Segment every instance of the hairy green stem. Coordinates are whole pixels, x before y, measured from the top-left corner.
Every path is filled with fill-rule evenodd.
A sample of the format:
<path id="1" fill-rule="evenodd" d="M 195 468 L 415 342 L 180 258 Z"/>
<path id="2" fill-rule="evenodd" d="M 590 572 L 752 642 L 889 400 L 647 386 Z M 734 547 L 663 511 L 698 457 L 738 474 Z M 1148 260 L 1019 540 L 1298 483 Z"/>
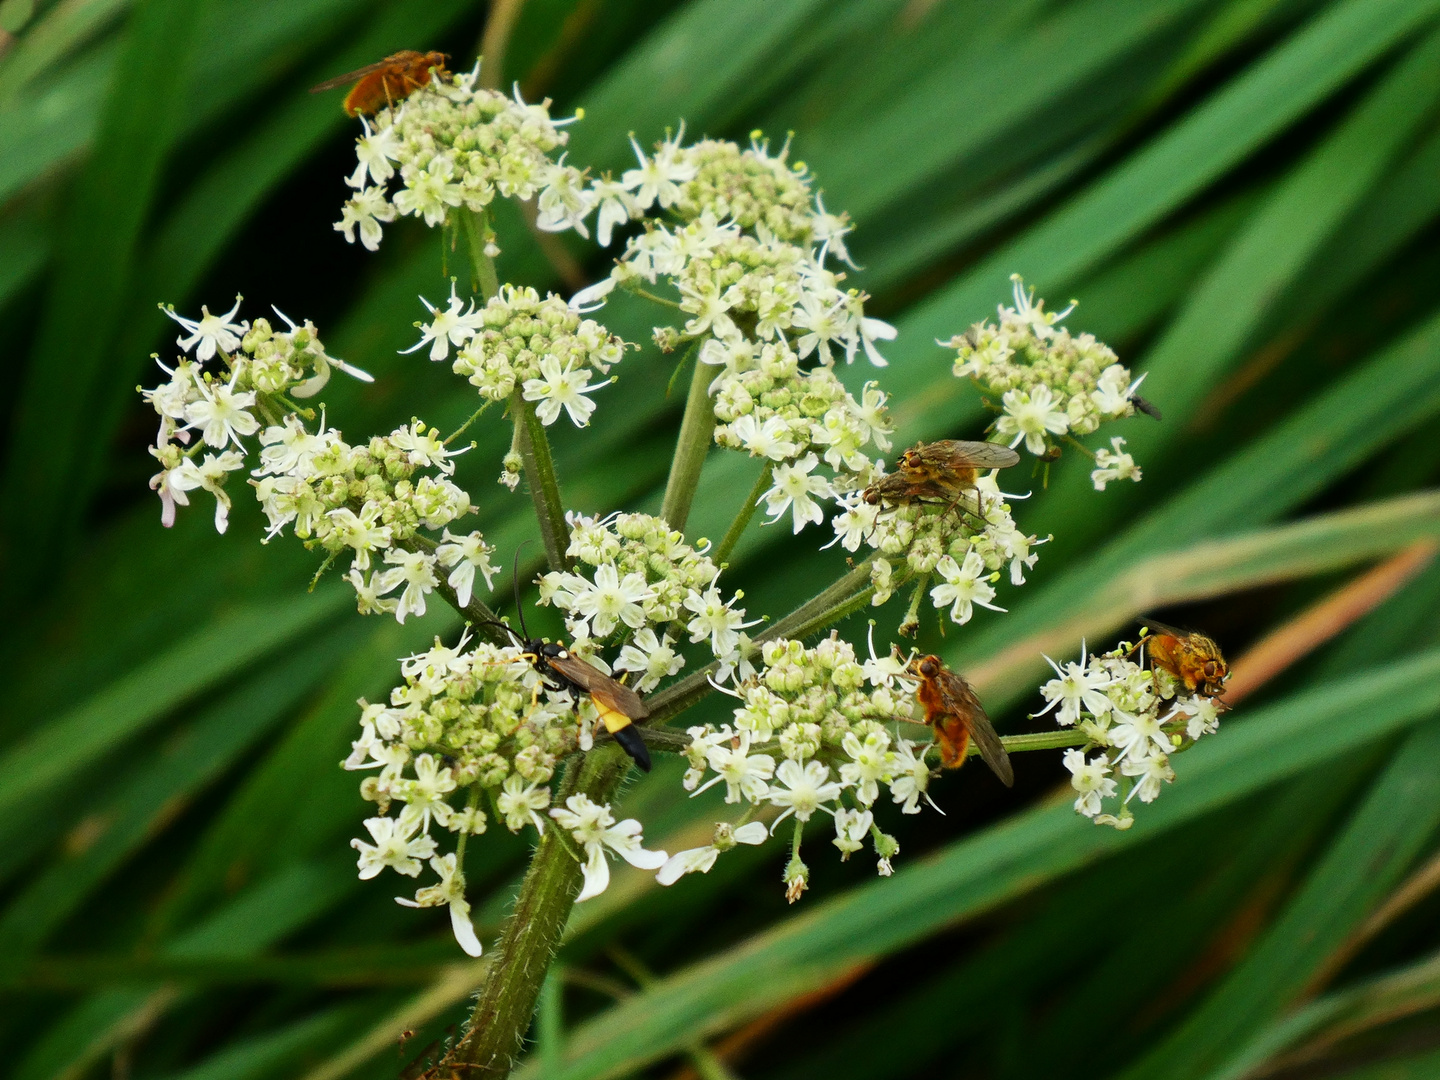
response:
<path id="1" fill-rule="evenodd" d="M 559 827 L 553 824 L 545 832 L 532 859 L 485 982 L 477 998 L 463 1038 L 446 1057 L 444 1065 L 461 1067 L 461 1076 L 505 1078 L 516 1063 L 540 993 L 565 929 L 582 877 L 580 865 L 558 837 Z M 630 760 L 617 745 L 599 746 L 569 768 L 555 799 L 558 804 L 573 794 L 584 794 L 599 804 L 610 801 L 630 767 Z"/>
<path id="2" fill-rule="evenodd" d="M 770 486 L 775 462 L 767 458 L 760 474 L 742 506 L 727 531 L 718 548 L 712 555 L 712 560 L 718 565 L 723 565 L 731 554 L 752 518 L 762 497 Z"/>
<path id="3" fill-rule="evenodd" d="M 715 424 L 714 412 L 709 398 L 708 387 L 714 375 L 707 366 L 698 361 L 698 342 L 687 355 L 694 361 L 695 368 L 662 505 L 661 516 L 673 530 L 684 531 L 700 474 L 712 440 Z"/>
<path id="4" fill-rule="evenodd" d="M 515 443 L 523 460 L 525 473 L 541 532 L 548 564 L 552 570 L 560 571 L 569 568 L 566 553 L 569 542 L 569 533 L 549 445 L 543 425 L 535 413 L 532 403 L 524 401 L 518 386 L 511 396 L 509 406 L 515 426 Z"/>
<path id="5" fill-rule="evenodd" d="M 472 276 L 472 290 L 480 294 L 482 301 L 487 301 L 498 293 L 499 287 L 498 278 L 493 259 L 486 252 L 486 247 L 496 239 L 487 213 L 462 210 L 459 213 L 461 225 L 464 231 L 471 260 Z"/>

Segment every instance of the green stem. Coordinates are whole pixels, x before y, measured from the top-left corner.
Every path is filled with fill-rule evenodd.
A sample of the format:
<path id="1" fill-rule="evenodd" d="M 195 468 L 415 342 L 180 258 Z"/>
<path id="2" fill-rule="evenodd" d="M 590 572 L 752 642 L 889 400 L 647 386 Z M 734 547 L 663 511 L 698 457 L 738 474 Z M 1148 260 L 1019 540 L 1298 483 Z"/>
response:
<path id="1" fill-rule="evenodd" d="M 464 1036 L 445 1059 L 445 1066 L 461 1066 L 460 1074 L 467 1078 L 508 1076 L 522 1048 L 542 986 L 557 951 L 581 882 L 581 867 L 559 839 L 554 824 L 544 834 L 529 867 L 471 1015 Z M 599 746 L 568 770 L 556 796 L 557 804 L 574 794 L 584 794 L 598 803 L 610 802 L 629 768 L 630 760 L 618 746 Z"/>
<path id="2" fill-rule="evenodd" d="M 775 462 L 767 458 L 760 474 L 746 499 L 726 533 L 719 547 L 710 558 L 718 565 L 725 564 L 755 512 L 761 499 L 770 486 Z"/>
<path id="3" fill-rule="evenodd" d="M 1058 730 L 1006 736 L 1001 736 L 1000 740 L 1007 752 L 1011 753 L 1082 746 L 1089 742 L 1088 737 L 1072 729 L 1058 729 Z M 973 740 L 967 751 L 967 756 L 974 756 L 980 752 Z"/>
<path id="4" fill-rule="evenodd" d="M 552 570 L 560 571 L 569 568 L 566 553 L 569 542 L 569 532 L 546 433 L 531 403 L 524 400 L 517 386 L 510 399 L 510 409 L 515 426 L 515 443 L 523 460 L 525 473 L 539 523 L 548 564 Z"/>
<path id="5" fill-rule="evenodd" d="M 700 474 L 712 440 L 715 424 L 715 417 L 707 389 L 714 373 L 707 366 L 698 362 L 698 341 L 686 356 L 694 360 L 695 368 L 662 505 L 661 516 L 673 529 L 684 532 Z"/>
<path id="6" fill-rule="evenodd" d="M 495 235 L 487 213 L 462 210 L 458 211 L 470 254 L 472 271 L 472 291 L 480 294 L 482 301 L 487 301 L 499 292 L 498 278 L 493 259 L 484 250 L 494 240 Z"/>
<path id="7" fill-rule="evenodd" d="M 443 445 L 447 447 L 470 427 L 494 402 L 491 400 L 486 400 L 459 428 L 444 440 Z"/>
<path id="8" fill-rule="evenodd" d="M 680 303 L 660 296 L 642 288 L 637 286 L 629 286 L 627 290 L 638 296 L 658 304 L 675 309 L 681 309 Z"/>

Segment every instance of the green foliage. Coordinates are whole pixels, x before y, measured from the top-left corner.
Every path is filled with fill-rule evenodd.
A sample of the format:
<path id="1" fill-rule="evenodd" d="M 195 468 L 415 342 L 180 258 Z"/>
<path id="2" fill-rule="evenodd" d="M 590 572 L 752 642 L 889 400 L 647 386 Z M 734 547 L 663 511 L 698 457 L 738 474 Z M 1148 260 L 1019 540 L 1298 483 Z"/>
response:
<path id="1" fill-rule="evenodd" d="M 378 375 L 374 387 L 332 384 L 325 402 L 358 431 L 423 415 L 444 429 L 474 409 L 467 387 L 411 355 L 418 296 L 444 293 L 435 235 L 393 227 L 378 255 L 361 258 L 328 228 L 342 201 L 351 122 L 311 84 L 401 48 L 442 48 L 468 66 L 485 23 L 485 4 L 311 0 L 62 2 L 3 6 L 15 36 L 0 35 L 0 347 L 11 357 L 4 466 L 5 699 L 0 724 L 0 1055 L 22 1080 L 393 1076 L 460 1017 L 484 970 L 454 950 L 443 914 L 406 911 L 356 882 L 348 843 L 364 814 L 351 777 L 339 772 L 362 697 L 385 693 L 403 656 L 459 625 L 442 612 L 403 627 L 358 618 L 294 543 L 259 546 L 256 512 L 238 505 L 227 537 L 214 537 L 203 510 L 166 533 L 145 484 L 149 424 L 132 390 L 172 331 L 155 304 L 226 309 L 235 292 L 317 322 L 331 351 Z M 985 418 L 934 342 L 988 315 L 1017 270 L 1053 301 L 1080 299 L 1068 325 L 1110 341 L 1166 414 L 1125 423 L 1146 481 L 1096 495 L 1077 461 L 1062 462 L 1017 513 L 1026 530 L 1054 534 L 1015 609 L 926 644 L 974 675 L 1001 730 L 1022 730 L 1043 652 L 1069 656 L 1151 613 L 1210 629 L 1233 656 L 1366 564 L 1438 534 L 1440 367 L 1440 0 L 1020 0 L 696 0 L 662 5 L 530 0 L 507 51 L 526 94 L 585 108 L 569 160 L 614 172 L 668 127 L 743 140 L 758 126 L 815 170 L 829 209 L 855 215 L 853 282 L 900 331 L 883 378 L 897 407 L 897 440 L 977 436 Z M 1434 1075 L 1440 1006 L 1434 926 L 1440 572 L 1434 568 L 1228 717 L 1220 734 L 1176 759 L 1177 783 L 1125 834 L 1091 826 L 1045 789 L 1062 775 L 1043 755 L 1027 755 L 1011 795 L 968 769 L 936 786 L 949 817 L 907 833 L 894 879 L 832 868 L 793 910 L 779 900 L 780 865 L 748 849 L 666 891 L 630 872 L 576 914 L 544 995 L 528 1077 L 610 1078 L 671 1059 L 752 1076 L 1243 1077 L 1258 1069 L 1369 1080 Z M 556 431 L 556 470 L 576 507 L 658 509 L 683 391 L 666 396 L 674 362 L 647 348 L 584 444 Z M 786 610 L 834 580 L 843 560 L 752 522 L 731 560 L 756 609 Z M 506 557 L 536 530 L 527 501 L 488 487 L 510 431 L 481 421 L 466 459 L 486 535 Z M 656 847 L 690 847 L 714 806 L 678 795 L 672 761 L 626 793 Z M 736 454 L 706 459 L 689 531 L 718 540 L 758 471 Z M 467 865 L 482 936 L 493 940 L 528 853 L 497 841 Z M 561 288 L 547 259 L 511 214 L 501 277 Z M 649 314 L 622 298 L 604 316 L 628 340 L 645 340 Z"/>

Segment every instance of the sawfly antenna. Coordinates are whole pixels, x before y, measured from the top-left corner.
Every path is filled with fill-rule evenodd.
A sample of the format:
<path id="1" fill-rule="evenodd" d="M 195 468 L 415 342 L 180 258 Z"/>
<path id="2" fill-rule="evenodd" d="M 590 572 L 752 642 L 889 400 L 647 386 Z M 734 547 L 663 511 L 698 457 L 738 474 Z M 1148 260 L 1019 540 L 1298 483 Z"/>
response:
<path id="1" fill-rule="evenodd" d="M 521 594 L 518 579 L 518 562 L 522 548 L 532 541 L 526 540 L 517 547 L 512 564 L 512 585 L 517 612 L 517 617 L 521 623 L 521 631 L 524 639 L 527 643 L 530 639 L 523 615 L 523 608 L 521 602 Z"/>

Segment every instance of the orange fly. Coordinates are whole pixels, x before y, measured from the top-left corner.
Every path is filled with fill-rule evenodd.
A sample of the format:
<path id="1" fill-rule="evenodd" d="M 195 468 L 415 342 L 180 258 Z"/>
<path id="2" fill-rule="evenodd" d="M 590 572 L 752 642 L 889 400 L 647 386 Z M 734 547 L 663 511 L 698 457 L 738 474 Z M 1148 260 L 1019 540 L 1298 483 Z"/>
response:
<path id="1" fill-rule="evenodd" d="M 974 690 L 961 675 L 945 667 L 936 655 L 912 658 L 906 670 L 918 680 L 917 697 L 924 708 L 926 721 L 932 728 L 941 752 L 941 763 L 944 768 L 957 768 L 964 763 L 972 737 L 983 760 L 1006 786 L 1013 786 L 1013 770 L 1007 754 Z"/>
<path id="2" fill-rule="evenodd" d="M 1013 449 L 994 443 L 953 440 L 940 440 L 930 443 L 918 443 L 900 456 L 898 472 L 879 478 L 865 490 L 862 497 L 870 506 L 882 503 L 941 502 L 957 505 L 966 492 L 974 489 L 981 470 L 1008 468 L 1018 463 L 1020 457 Z"/>
<path id="3" fill-rule="evenodd" d="M 429 83 L 433 72 L 442 76 L 449 74 L 446 68 L 447 54 L 435 51 L 422 53 L 412 50 L 401 50 L 380 61 L 328 80 L 312 88 L 311 93 L 322 92 L 354 83 L 343 102 L 345 110 L 350 116 L 371 115 L 404 99 L 417 89 Z"/>
<path id="4" fill-rule="evenodd" d="M 1227 664 L 1216 642 L 1208 636 L 1196 632 L 1182 630 L 1149 619 L 1138 645 L 1146 645 L 1152 666 L 1163 669 L 1180 681 L 1189 692 L 1212 698 L 1221 695 L 1229 673 Z"/>

